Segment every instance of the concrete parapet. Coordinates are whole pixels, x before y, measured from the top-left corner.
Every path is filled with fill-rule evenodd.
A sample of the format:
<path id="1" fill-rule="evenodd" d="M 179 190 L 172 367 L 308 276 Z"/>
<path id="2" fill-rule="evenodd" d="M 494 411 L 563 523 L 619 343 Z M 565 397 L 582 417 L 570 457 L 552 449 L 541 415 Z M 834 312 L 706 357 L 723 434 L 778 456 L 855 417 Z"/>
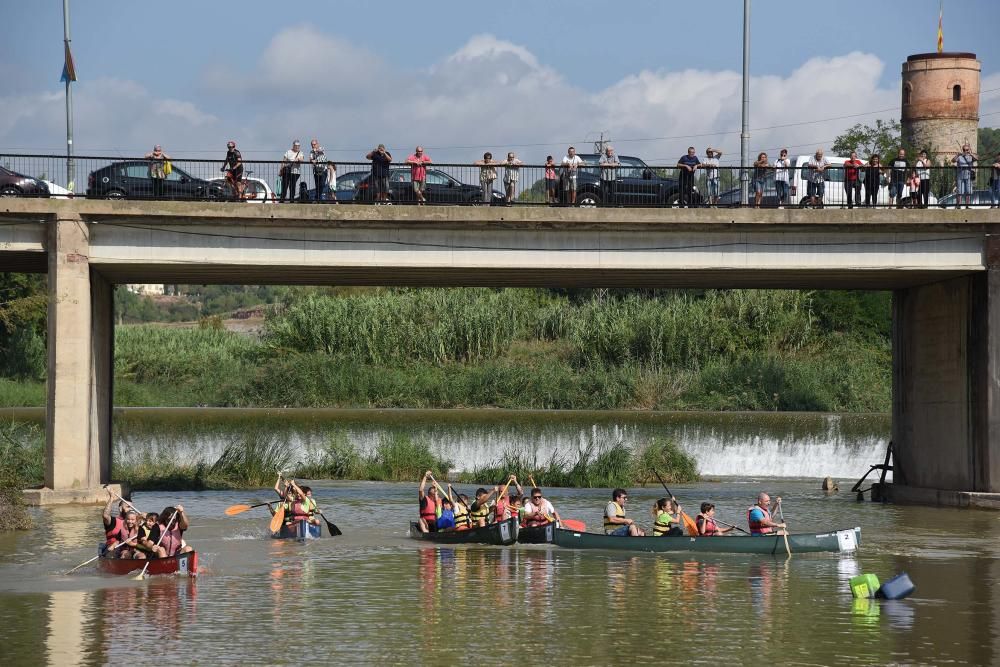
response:
<path id="1" fill-rule="evenodd" d="M 104 505 L 107 500 L 107 491 L 109 490 L 127 499 L 130 499 L 131 491 L 126 483 L 116 483 L 105 486 L 99 486 L 84 488 L 58 489 L 47 488 L 27 489 L 23 491 L 23 496 L 26 503 L 31 506 L 41 506 L 73 504 Z"/>
<path id="2" fill-rule="evenodd" d="M 990 510 L 1000 510 L 1000 493 L 992 493 L 925 488 L 894 484 L 886 484 L 884 490 L 889 502 L 900 504 L 949 507 Z"/>

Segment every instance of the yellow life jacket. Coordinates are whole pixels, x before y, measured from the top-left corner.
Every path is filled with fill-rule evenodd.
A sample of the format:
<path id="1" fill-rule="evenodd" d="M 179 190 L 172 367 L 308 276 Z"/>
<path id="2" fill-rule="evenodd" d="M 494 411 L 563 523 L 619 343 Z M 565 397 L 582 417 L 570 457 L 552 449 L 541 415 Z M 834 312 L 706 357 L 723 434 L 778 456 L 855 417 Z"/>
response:
<path id="1" fill-rule="evenodd" d="M 470 512 L 470 516 L 473 522 L 474 523 L 478 523 L 480 519 L 481 519 L 488 523 L 488 519 L 491 509 L 487 502 L 480 505 L 474 503 L 473 507 Z"/>
<path id="2" fill-rule="evenodd" d="M 460 500 L 457 505 L 454 506 L 454 510 L 455 528 L 466 528 L 471 526 L 471 520 L 469 512 L 462 502 Z"/>
<path id="3" fill-rule="evenodd" d="M 680 524 L 677 520 L 667 512 L 660 512 L 657 516 L 654 523 L 653 534 L 655 536 L 661 536 L 665 534 L 674 526 Z"/>
<path id="4" fill-rule="evenodd" d="M 623 524 L 612 523 L 605 513 L 603 525 L 604 527 L 605 533 L 609 533 L 621 527 Z M 612 501 L 615 507 L 615 512 L 616 518 L 625 519 L 626 517 L 624 509 L 616 502 Z"/>

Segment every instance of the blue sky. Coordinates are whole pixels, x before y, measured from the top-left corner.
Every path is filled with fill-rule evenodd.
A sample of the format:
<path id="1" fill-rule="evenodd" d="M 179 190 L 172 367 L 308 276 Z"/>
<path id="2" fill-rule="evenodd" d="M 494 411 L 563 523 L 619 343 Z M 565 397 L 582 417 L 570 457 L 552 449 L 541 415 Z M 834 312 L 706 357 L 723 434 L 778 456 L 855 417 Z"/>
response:
<path id="1" fill-rule="evenodd" d="M 437 149 L 438 159 L 472 159 L 486 147 L 513 148 L 532 160 L 608 130 L 622 152 L 667 159 L 689 143 L 721 145 L 730 155 L 738 147 L 742 9 L 740 0 L 597 2 L 349 2 L 170 2 L 72 0 L 72 31 L 78 75 L 77 147 L 82 152 L 138 152 L 157 142 L 179 155 L 215 155 L 230 135 L 261 157 L 282 151 L 290 138 L 317 136 L 344 160 L 379 140 L 404 150 L 419 142 Z M 938 0 L 909 0 L 822 4 L 759 0 L 754 3 L 752 49 L 754 149 L 824 142 L 854 122 L 899 116 L 890 112 L 775 131 L 755 129 L 898 106 L 900 65 L 908 54 L 935 49 Z M 63 145 L 61 0 L 38 0 L 5 6 L 0 53 L 0 104 L 14 112 L 0 120 L 0 150 L 59 150 Z M 1000 3 L 995 0 L 951 0 L 945 3 L 945 50 L 976 51 L 983 66 L 983 89 L 1000 88 Z M 983 95 L 983 113 L 1000 110 L 999 91 Z M 983 125 L 1000 126 L 1000 115 L 983 116 Z"/>

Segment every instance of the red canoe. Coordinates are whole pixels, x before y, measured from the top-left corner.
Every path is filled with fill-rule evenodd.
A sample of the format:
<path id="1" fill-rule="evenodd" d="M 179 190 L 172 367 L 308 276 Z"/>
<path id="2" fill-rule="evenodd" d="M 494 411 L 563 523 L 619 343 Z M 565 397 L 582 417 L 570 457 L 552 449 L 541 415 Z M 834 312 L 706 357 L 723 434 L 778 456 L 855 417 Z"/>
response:
<path id="1" fill-rule="evenodd" d="M 117 575 L 123 575 L 139 571 L 148 563 L 147 575 L 182 574 L 193 576 L 197 575 L 197 555 L 194 551 L 171 557 L 146 560 L 142 559 L 115 559 L 102 557 L 98 559 L 99 567 L 105 572 Z"/>

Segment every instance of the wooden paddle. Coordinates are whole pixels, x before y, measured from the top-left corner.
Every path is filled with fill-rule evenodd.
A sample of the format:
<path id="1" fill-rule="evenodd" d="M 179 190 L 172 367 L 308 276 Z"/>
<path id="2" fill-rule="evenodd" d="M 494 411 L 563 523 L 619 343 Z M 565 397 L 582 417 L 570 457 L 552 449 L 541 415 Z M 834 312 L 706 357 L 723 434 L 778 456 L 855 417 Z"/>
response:
<path id="1" fill-rule="evenodd" d="M 228 516 L 234 516 L 245 512 L 251 509 L 271 505 L 276 501 L 268 502 L 251 505 L 241 504 L 232 505 L 225 510 L 225 514 Z"/>
<path id="2" fill-rule="evenodd" d="M 285 511 L 284 502 L 279 503 L 271 520 L 269 526 L 270 531 L 273 533 L 279 532 L 284 521 Z"/>
<path id="3" fill-rule="evenodd" d="M 782 534 L 787 555 L 789 557 L 792 555 L 790 549 L 788 538 L 787 527 L 782 529 Z M 779 501 L 778 508 L 778 513 L 782 523 L 784 524 L 785 522 L 783 515 L 782 507 Z"/>
<path id="4" fill-rule="evenodd" d="M 66 571 L 63 575 L 67 575 L 96 560 L 100 558 L 102 554 L 99 554 L 91 558 L 76 566 L 70 570 Z M 138 534 L 134 537 L 130 538 L 124 542 L 117 543 L 112 547 L 104 552 L 106 553 L 110 553 L 124 545 L 134 541 L 138 538 Z"/>
<path id="5" fill-rule="evenodd" d="M 163 538 L 170 529 L 171 525 L 179 512 L 179 510 L 175 510 L 168 522 L 160 533 L 158 540 L 154 548 L 159 546 Z M 146 563 L 140 573 L 131 579 L 138 580 L 143 580 L 150 564 L 151 559 L 147 558 Z"/>
<path id="6" fill-rule="evenodd" d="M 714 520 L 717 523 L 727 527 L 730 527 L 742 533 L 749 535 L 749 532 L 735 525 L 721 520 L 715 517 Z"/>
<path id="7" fill-rule="evenodd" d="M 699 533 L 696 522 L 688 515 L 685 512 L 681 511 L 681 518 L 687 533 L 690 536 L 698 536 Z M 654 473 L 667 493 L 670 498 L 675 498 L 658 472 L 654 469 Z"/>

